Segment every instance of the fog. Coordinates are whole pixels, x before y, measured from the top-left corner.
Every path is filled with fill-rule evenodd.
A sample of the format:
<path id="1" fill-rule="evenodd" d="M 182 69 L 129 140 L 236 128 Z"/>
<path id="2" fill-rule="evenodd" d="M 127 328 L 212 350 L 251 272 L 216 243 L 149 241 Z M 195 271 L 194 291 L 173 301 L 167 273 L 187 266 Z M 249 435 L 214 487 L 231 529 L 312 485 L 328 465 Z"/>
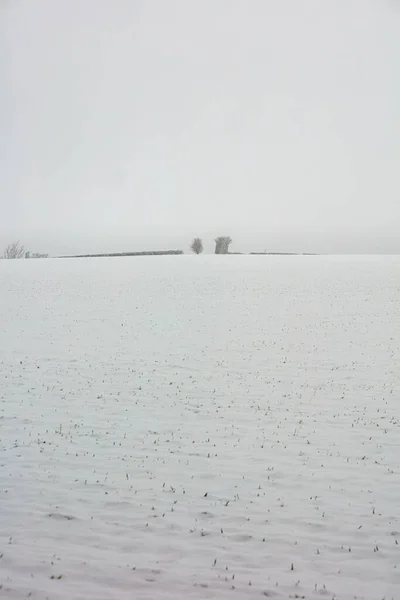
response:
<path id="1" fill-rule="evenodd" d="M 203 236 L 207 253 L 212 251 L 215 235 L 232 235 L 234 251 L 257 251 L 343 253 L 400 253 L 400 211 L 398 166 L 400 162 L 400 12 L 397 3 L 387 0 L 303 0 L 205 0 L 191 3 L 186 0 L 119 1 L 94 0 L 58 2 L 51 0 L 5 1 L 0 4 L 1 140 L 0 144 L 1 194 L 0 245 L 19 238 L 30 250 L 54 254 L 180 248 L 187 251 L 192 236 Z"/>

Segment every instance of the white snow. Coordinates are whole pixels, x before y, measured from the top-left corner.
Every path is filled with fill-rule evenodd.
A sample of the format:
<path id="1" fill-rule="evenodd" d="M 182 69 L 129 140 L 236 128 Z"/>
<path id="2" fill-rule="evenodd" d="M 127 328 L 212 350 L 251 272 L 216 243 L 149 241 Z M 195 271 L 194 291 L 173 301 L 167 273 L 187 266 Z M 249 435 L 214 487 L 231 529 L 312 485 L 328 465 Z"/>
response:
<path id="1" fill-rule="evenodd" d="M 0 598 L 143 600 L 282 598 L 400 599 L 400 257 L 312 257 L 180 256 L 68 260 L 0 261 Z"/>

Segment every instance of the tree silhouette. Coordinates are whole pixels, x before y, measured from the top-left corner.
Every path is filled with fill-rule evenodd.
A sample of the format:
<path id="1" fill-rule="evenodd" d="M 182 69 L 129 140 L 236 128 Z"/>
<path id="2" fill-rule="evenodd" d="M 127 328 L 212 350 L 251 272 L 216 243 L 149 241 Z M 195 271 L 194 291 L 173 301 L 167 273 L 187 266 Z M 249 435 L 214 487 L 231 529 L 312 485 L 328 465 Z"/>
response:
<path id="1" fill-rule="evenodd" d="M 10 243 L 5 249 L 3 254 L 3 258 L 8 259 L 20 259 L 24 257 L 25 257 L 26 252 L 24 246 L 19 243 L 19 241 L 15 241 L 17 242 Z"/>
<path id="2" fill-rule="evenodd" d="M 201 239 L 202 238 L 194 238 L 190 246 L 190 248 L 192 251 L 194 253 L 198 255 L 202 253 L 204 248 L 203 247 L 203 243 Z"/>
<path id="3" fill-rule="evenodd" d="M 215 254 L 227 254 L 229 251 L 229 247 L 232 242 L 232 241 L 231 237 L 227 236 L 220 236 L 215 239 Z"/>

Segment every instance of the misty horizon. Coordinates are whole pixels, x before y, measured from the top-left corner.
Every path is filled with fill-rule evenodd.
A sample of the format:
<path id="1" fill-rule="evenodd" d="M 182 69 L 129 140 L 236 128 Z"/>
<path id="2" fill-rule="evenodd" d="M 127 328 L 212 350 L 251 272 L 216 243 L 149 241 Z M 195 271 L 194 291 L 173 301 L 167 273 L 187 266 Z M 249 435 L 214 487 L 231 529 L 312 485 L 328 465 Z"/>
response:
<path id="1" fill-rule="evenodd" d="M 231 228 L 196 231 L 191 237 L 189 228 L 180 230 L 126 231 L 112 237 L 106 231 L 90 235 L 84 232 L 68 240 L 68 235 L 58 236 L 56 240 L 48 239 L 44 236 L 32 237 L 28 236 L 21 241 L 27 250 L 47 253 L 52 256 L 75 254 L 92 254 L 164 250 L 181 250 L 185 253 L 191 253 L 190 244 L 194 237 L 200 237 L 204 244 L 204 253 L 209 254 L 215 251 L 215 236 L 228 233 L 233 239 L 230 252 L 251 252 L 331 254 L 397 254 L 397 231 L 393 230 L 391 239 L 388 235 L 383 242 L 383 232 L 379 235 L 372 231 L 357 232 L 351 231 L 320 231 L 298 232 L 294 230 L 281 232 L 265 231 L 243 231 Z"/>

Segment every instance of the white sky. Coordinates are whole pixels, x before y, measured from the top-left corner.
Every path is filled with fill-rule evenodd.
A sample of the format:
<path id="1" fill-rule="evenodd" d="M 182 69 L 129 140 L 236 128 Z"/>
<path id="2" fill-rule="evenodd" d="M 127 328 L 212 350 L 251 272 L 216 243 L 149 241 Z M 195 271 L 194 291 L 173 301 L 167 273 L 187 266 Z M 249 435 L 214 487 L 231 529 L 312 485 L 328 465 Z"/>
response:
<path id="1" fill-rule="evenodd" d="M 400 252 L 400 2 L 387 0 L 0 0 L 0 141 L 0 245 L 18 238 L 33 250 L 53 253 L 171 248 L 186 248 L 194 235 L 204 236 L 209 251 L 215 234 L 230 234 L 234 239 L 233 250 L 274 250 L 330 252 Z"/>

